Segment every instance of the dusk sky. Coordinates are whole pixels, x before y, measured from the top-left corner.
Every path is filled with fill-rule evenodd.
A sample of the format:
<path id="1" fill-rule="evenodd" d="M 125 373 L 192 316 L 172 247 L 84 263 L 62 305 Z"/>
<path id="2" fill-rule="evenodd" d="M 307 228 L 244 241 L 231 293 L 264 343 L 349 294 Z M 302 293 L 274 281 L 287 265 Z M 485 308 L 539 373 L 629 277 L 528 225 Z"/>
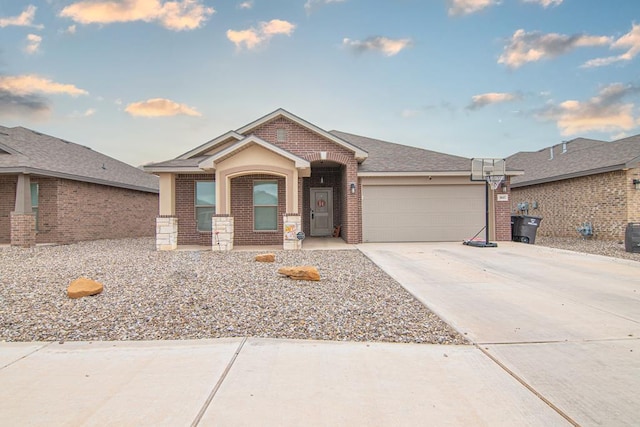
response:
<path id="1" fill-rule="evenodd" d="M 49 0 L 32 1 L 0 0 L 0 125 L 22 126 L 86 146 L 135 166 L 173 158 L 225 132 L 236 129 L 280 107 L 326 130 L 337 130 L 467 157 L 504 157 L 519 151 L 532 151 L 578 137 L 612 140 L 640 133 L 640 1 L 634 0 Z"/>

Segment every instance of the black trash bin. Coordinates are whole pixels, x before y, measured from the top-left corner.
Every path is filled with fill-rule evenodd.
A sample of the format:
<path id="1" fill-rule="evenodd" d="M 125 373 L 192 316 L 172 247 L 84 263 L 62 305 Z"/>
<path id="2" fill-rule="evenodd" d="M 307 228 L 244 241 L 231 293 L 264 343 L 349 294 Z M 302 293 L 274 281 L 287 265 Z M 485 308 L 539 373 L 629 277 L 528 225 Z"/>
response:
<path id="1" fill-rule="evenodd" d="M 511 215 L 511 237 L 512 241 L 519 241 L 519 238 L 516 237 L 516 231 L 518 227 L 519 227 L 522 220 L 522 215 Z"/>
<path id="2" fill-rule="evenodd" d="M 625 251 L 633 253 L 640 253 L 640 223 L 628 223 L 626 228 L 625 235 Z"/>
<path id="3" fill-rule="evenodd" d="M 530 216 L 526 215 L 519 215 L 515 220 L 512 228 L 513 240 L 524 243 L 533 244 L 535 243 L 536 233 L 542 219 L 541 217 Z"/>

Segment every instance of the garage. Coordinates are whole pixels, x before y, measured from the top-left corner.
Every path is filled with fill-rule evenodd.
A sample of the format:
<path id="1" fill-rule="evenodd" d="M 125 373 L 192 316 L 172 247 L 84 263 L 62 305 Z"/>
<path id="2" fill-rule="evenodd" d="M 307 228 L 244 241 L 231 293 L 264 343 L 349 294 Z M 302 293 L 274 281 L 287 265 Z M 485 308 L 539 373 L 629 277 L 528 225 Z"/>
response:
<path id="1" fill-rule="evenodd" d="M 363 242 L 455 241 L 462 241 L 475 235 L 485 224 L 485 185 L 464 184 L 466 185 L 362 185 L 362 212 Z"/>

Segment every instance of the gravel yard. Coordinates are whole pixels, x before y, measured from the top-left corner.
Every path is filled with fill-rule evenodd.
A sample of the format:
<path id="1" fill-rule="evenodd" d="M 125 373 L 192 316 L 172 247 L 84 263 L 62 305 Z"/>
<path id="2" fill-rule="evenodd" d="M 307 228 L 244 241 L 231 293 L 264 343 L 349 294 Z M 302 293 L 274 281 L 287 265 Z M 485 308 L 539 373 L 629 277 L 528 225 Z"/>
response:
<path id="1" fill-rule="evenodd" d="M 60 246 L 41 246 L 30 249 L 0 247 L 0 341 L 147 340 L 190 339 L 245 336 L 279 338 L 455 344 L 466 344 L 465 339 L 416 300 L 397 283 L 357 250 L 331 251 L 276 251 L 276 263 L 256 263 L 253 258 L 260 252 L 155 251 L 153 238 L 96 241 Z M 97 296 L 74 299 L 67 298 L 66 289 L 70 282 L 82 276 L 104 283 L 104 292 Z M 286 265 L 315 265 L 322 275 L 319 282 L 295 281 L 277 274 L 277 268 Z"/>
<path id="2" fill-rule="evenodd" d="M 571 238 L 559 237 L 547 237 L 537 236 L 535 242 L 536 245 L 587 253 L 612 257 L 636 261 L 640 261 L 640 253 L 634 253 L 626 252 L 624 242 L 593 239 L 583 239 L 580 237 Z"/>

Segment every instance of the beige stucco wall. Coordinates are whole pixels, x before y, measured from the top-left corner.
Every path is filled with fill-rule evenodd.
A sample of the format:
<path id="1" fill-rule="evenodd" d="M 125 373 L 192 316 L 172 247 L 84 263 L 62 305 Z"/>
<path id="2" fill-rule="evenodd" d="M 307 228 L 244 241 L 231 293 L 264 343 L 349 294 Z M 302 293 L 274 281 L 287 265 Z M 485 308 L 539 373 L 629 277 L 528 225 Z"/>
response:
<path id="1" fill-rule="evenodd" d="M 175 216 L 175 175 L 172 173 L 159 173 L 159 188 L 160 192 L 159 203 L 159 215 L 164 216 Z"/>
<path id="2" fill-rule="evenodd" d="M 268 172 L 285 178 L 286 186 L 286 205 L 287 213 L 297 213 L 298 207 L 298 172 L 293 161 L 258 145 L 252 145 L 236 153 L 228 158 L 216 163 L 216 180 L 217 184 L 216 203 L 216 214 L 229 214 L 231 205 L 230 182 L 231 178 L 243 175 Z"/>

